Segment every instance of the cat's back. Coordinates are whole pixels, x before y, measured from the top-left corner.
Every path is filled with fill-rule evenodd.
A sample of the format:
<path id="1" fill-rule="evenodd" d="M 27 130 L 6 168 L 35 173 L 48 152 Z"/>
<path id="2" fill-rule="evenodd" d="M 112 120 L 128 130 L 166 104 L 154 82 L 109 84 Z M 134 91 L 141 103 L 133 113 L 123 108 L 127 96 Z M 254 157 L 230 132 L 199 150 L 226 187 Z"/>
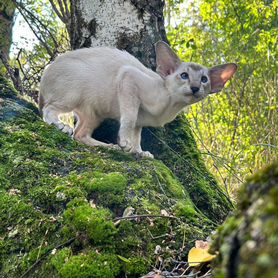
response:
<path id="1" fill-rule="evenodd" d="M 152 76 L 157 74 L 147 68 L 133 56 L 125 51 L 122 51 L 115 48 L 103 47 L 85 48 L 67 52 L 57 57 L 45 70 L 42 77 L 40 85 L 40 95 L 44 97 L 45 101 L 50 102 L 65 102 L 70 108 L 83 102 L 83 106 L 92 105 L 102 108 L 102 113 L 108 114 L 112 105 L 117 106 L 115 103 L 118 86 L 120 81 L 121 69 L 125 70 L 130 67 L 134 67 L 145 73 L 145 75 Z"/>
<path id="2" fill-rule="evenodd" d="M 116 71 L 123 66 L 133 66 L 145 72 L 149 72 L 149 70 L 136 58 L 127 52 L 115 48 L 105 47 L 98 47 L 94 48 L 85 48 L 67 52 L 57 57 L 54 62 L 55 66 L 59 68 L 76 69 L 79 73 L 82 69 L 87 70 L 91 73 L 96 71 L 98 72 L 103 71 L 107 72 Z"/>

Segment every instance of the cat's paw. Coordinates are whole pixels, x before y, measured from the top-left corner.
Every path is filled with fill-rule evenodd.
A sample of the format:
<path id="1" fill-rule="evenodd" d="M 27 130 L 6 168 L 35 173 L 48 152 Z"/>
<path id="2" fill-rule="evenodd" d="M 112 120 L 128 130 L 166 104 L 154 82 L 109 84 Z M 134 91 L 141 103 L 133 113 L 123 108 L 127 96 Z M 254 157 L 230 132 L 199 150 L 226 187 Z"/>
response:
<path id="1" fill-rule="evenodd" d="M 125 139 L 126 140 L 119 140 L 118 143 L 121 149 L 125 151 L 126 152 L 132 152 L 133 146 L 131 142 L 129 140 Z"/>
<path id="2" fill-rule="evenodd" d="M 63 132 L 69 135 L 69 136 L 73 135 L 73 129 L 68 125 L 62 124 L 64 123 L 58 122 L 60 123 L 54 123 L 55 126 Z"/>
<path id="3" fill-rule="evenodd" d="M 108 144 L 108 147 L 114 150 L 122 150 L 122 149 L 119 145 L 115 144 Z"/>
<path id="4" fill-rule="evenodd" d="M 141 158 L 145 157 L 146 158 L 152 158 L 153 160 L 154 156 L 154 155 L 148 151 L 140 151 L 142 152 L 138 152 L 137 151 L 136 156 L 142 157 Z"/>

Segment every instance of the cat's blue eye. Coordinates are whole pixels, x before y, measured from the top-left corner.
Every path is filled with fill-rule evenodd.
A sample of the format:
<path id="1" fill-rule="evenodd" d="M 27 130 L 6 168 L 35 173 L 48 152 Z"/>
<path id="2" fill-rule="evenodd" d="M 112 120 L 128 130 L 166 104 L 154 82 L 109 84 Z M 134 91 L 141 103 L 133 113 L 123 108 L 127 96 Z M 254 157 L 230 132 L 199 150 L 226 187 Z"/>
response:
<path id="1" fill-rule="evenodd" d="M 188 79 L 189 79 L 189 77 L 188 73 L 184 72 L 180 74 L 181 78 L 185 80 Z"/>
<path id="2" fill-rule="evenodd" d="M 206 76 L 202 76 L 201 78 L 201 82 L 204 83 L 208 82 L 208 78 Z"/>

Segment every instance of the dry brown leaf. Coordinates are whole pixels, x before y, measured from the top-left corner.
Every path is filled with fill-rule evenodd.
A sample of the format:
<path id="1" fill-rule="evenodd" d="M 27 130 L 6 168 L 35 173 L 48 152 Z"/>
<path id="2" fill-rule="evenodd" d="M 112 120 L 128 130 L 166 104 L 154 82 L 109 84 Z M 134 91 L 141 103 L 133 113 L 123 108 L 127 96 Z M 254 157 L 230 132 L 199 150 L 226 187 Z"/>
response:
<path id="1" fill-rule="evenodd" d="M 170 215 L 166 210 L 162 209 L 160 212 L 161 215 L 164 216 L 170 216 Z"/>
<path id="2" fill-rule="evenodd" d="M 209 248 L 209 242 L 207 241 L 200 240 L 196 240 L 195 243 L 195 247 L 200 249 L 204 249 L 208 250 Z"/>
<path id="3" fill-rule="evenodd" d="M 155 278 L 165 278 L 165 276 L 158 274 L 156 274 L 152 277 Z"/>

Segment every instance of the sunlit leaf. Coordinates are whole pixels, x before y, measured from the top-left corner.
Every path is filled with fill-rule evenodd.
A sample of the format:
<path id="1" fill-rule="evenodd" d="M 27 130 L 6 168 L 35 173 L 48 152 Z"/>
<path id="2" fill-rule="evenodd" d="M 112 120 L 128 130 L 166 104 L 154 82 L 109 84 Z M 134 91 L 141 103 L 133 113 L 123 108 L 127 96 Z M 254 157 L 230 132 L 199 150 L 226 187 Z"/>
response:
<path id="1" fill-rule="evenodd" d="M 207 249 L 192 247 L 194 248 L 191 248 L 188 254 L 188 262 L 191 267 L 197 266 L 204 262 L 208 262 L 212 260 L 217 256 L 215 255 L 211 255 L 208 251 Z"/>

